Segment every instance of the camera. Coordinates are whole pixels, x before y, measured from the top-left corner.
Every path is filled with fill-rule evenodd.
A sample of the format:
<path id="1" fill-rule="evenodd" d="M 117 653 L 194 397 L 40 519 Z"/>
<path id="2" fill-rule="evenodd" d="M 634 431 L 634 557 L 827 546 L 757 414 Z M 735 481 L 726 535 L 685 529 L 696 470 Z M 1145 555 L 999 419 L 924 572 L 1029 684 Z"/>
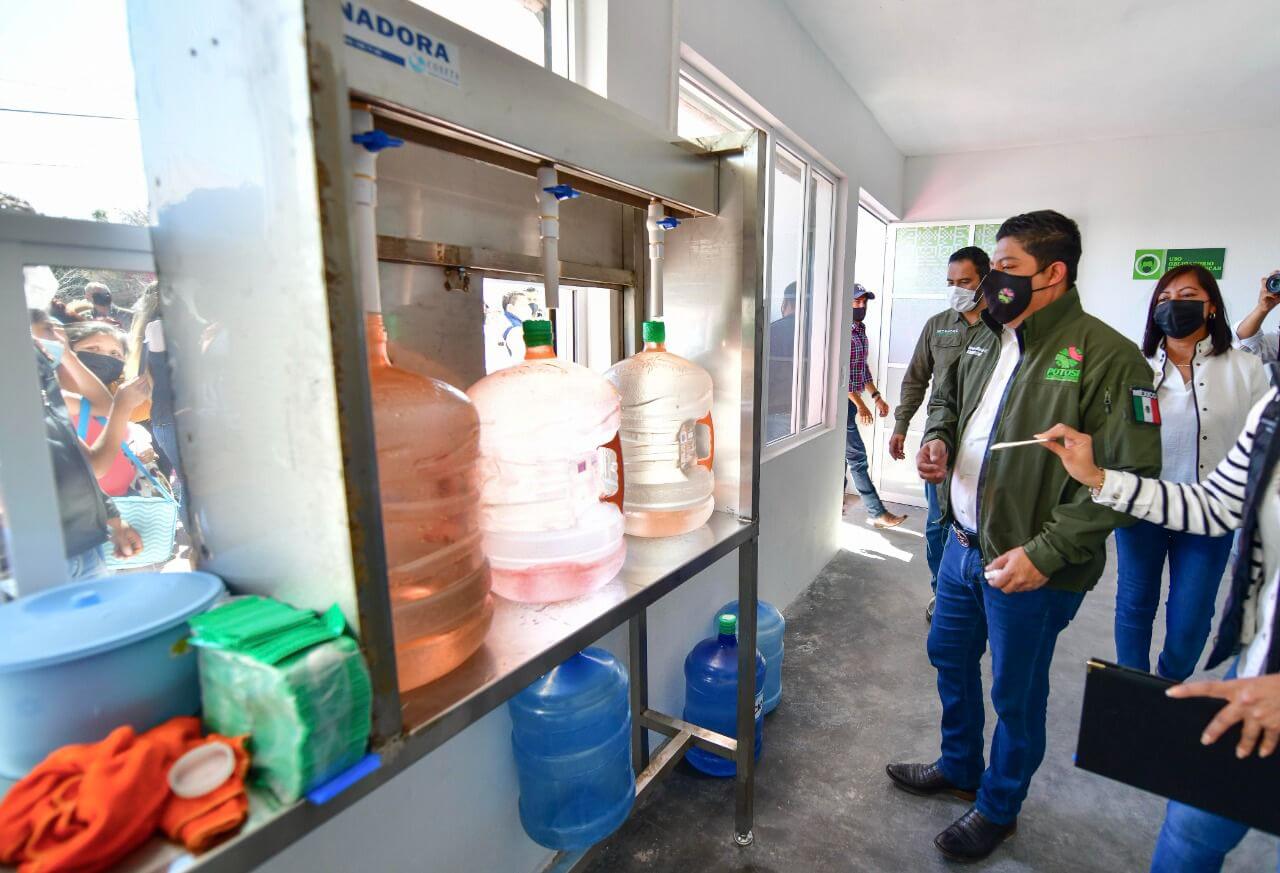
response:
<path id="1" fill-rule="evenodd" d="M 1265 282 L 1265 286 L 1268 293 L 1275 295 L 1280 295 L 1280 270 L 1268 276 Z"/>

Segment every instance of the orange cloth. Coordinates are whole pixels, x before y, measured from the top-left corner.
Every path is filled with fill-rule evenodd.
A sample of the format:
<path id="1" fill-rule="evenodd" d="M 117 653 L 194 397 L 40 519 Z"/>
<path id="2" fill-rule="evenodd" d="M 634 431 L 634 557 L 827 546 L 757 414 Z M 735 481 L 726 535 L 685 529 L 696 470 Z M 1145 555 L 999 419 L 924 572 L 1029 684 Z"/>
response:
<path id="1" fill-rule="evenodd" d="M 18 865 L 20 873 L 92 873 L 108 869 L 149 838 L 159 827 L 195 852 L 207 847 L 218 837 L 238 827 L 247 816 L 248 803 L 243 781 L 249 765 L 243 738 L 202 737 L 199 719 L 181 716 L 139 736 L 130 726 L 119 727 L 100 743 L 67 746 L 53 752 L 10 790 L 0 803 L 0 864 Z M 236 751 L 237 770 L 224 785 L 204 797 L 184 800 L 173 796 L 166 778 L 170 767 L 183 753 L 214 738 L 228 744 Z"/>

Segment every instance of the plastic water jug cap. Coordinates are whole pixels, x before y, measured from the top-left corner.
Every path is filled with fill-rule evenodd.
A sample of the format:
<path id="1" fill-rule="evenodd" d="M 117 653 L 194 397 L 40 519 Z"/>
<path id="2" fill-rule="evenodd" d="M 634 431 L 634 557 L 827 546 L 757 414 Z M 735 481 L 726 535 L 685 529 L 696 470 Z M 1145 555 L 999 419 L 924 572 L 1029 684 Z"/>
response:
<path id="1" fill-rule="evenodd" d="M 642 326 L 643 341 L 646 343 L 665 343 L 666 336 L 665 329 L 665 323 L 660 321 L 645 321 Z"/>
<path id="2" fill-rule="evenodd" d="M 720 635 L 736 635 L 737 623 L 737 618 L 734 614 L 721 614 L 718 618 L 718 630 Z"/>
<path id="3" fill-rule="evenodd" d="M 176 796 L 187 799 L 201 797 L 214 791 L 225 783 L 235 772 L 235 754 L 231 747 L 221 741 L 213 740 L 190 750 L 179 758 L 168 770 L 168 785 Z"/>
<path id="4" fill-rule="evenodd" d="M 523 322 L 522 327 L 523 337 L 526 347 L 552 346 L 552 326 L 550 321 L 542 320 L 528 320 Z"/>

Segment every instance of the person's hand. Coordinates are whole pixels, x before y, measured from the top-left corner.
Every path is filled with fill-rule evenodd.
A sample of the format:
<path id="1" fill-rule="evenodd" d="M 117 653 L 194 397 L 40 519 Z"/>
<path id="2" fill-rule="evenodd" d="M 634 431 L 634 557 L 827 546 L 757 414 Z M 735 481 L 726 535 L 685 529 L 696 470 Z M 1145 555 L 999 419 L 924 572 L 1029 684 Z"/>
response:
<path id="1" fill-rule="evenodd" d="M 893 434 L 889 440 L 888 449 L 889 453 L 894 460 L 901 460 L 905 459 L 905 434 Z"/>
<path id="2" fill-rule="evenodd" d="M 1027 556 L 1023 547 L 1016 547 L 999 556 L 986 567 L 986 580 L 989 585 L 1008 594 L 1037 590 L 1048 582 L 1048 578 L 1038 570 Z"/>
<path id="3" fill-rule="evenodd" d="M 114 395 L 113 405 L 118 405 L 127 412 L 131 412 L 151 397 L 152 385 L 150 374 L 143 374 L 122 384 Z"/>
<path id="4" fill-rule="evenodd" d="M 1166 693 L 1172 698 L 1211 697 L 1227 701 L 1227 705 L 1221 709 L 1209 723 L 1201 736 L 1201 744 L 1208 745 L 1215 743 L 1231 726 L 1242 722 L 1242 734 L 1236 748 L 1237 758 L 1246 758 L 1256 750 L 1259 757 L 1265 758 L 1274 753 L 1280 741 L 1280 674 L 1270 674 L 1253 678 L 1185 683 L 1171 687 Z"/>
<path id="5" fill-rule="evenodd" d="M 69 340 L 65 330 L 64 326 L 57 324 L 49 323 L 49 332 L 54 339 L 61 343 L 68 349 L 70 348 Z"/>
<path id="6" fill-rule="evenodd" d="M 921 479 L 932 484 L 940 484 L 946 476 L 948 461 L 948 450 L 946 445 L 941 439 L 935 439 L 927 442 L 922 445 L 917 455 L 917 470 Z"/>
<path id="7" fill-rule="evenodd" d="M 861 425 L 871 425 L 873 422 L 873 417 L 869 408 L 862 404 L 858 409 L 858 420 Z"/>
<path id="8" fill-rule="evenodd" d="M 888 417 L 890 409 L 886 401 L 881 397 L 875 398 L 876 413 L 882 418 Z"/>
<path id="9" fill-rule="evenodd" d="M 108 519 L 109 536 L 116 557 L 121 559 L 130 557 L 140 552 L 143 547 L 143 542 L 140 534 L 120 517 Z"/>
<path id="10" fill-rule="evenodd" d="M 1045 431 L 1034 435 L 1037 438 L 1045 438 L 1050 441 L 1040 444 L 1060 458 L 1066 471 L 1077 481 L 1091 488 L 1100 487 L 1104 480 L 1104 471 L 1095 464 L 1091 436 L 1060 423 Z"/>
<path id="11" fill-rule="evenodd" d="M 1280 303 L 1280 294 L 1274 294 L 1268 291 L 1267 286 L 1267 280 L 1272 276 L 1280 274 L 1280 270 L 1261 277 L 1257 306 L 1258 309 L 1268 313 Z"/>

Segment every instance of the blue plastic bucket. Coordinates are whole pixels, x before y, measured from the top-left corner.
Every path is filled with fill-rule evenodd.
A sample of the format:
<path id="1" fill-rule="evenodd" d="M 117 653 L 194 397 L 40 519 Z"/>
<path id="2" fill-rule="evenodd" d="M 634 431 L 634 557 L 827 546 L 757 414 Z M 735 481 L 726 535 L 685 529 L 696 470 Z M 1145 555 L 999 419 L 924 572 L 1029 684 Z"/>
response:
<path id="1" fill-rule="evenodd" d="M 19 779 L 52 751 L 67 744 L 97 742 L 123 724 L 142 732 L 175 716 L 197 714 L 200 703 L 195 652 L 185 650 L 186 619 L 210 607 L 224 589 L 220 578 L 204 572 L 120 574 L 73 583 L 0 605 L 0 776 Z"/>

